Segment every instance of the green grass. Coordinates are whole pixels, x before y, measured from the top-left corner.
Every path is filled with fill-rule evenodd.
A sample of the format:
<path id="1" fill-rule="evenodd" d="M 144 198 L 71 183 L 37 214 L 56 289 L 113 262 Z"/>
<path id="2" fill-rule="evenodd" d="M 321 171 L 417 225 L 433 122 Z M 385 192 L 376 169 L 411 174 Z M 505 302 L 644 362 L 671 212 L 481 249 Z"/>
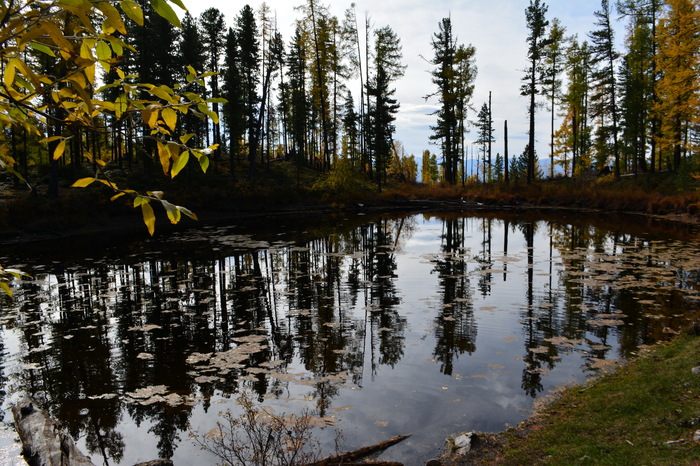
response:
<path id="1" fill-rule="evenodd" d="M 693 433 L 700 428 L 698 424 L 691 426 L 682 422 L 700 418 L 700 374 L 692 374 L 692 368 L 700 365 L 700 337 L 686 336 L 672 342 L 662 344 L 611 374 L 603 376 L 584 388 L 574 387 L 568 389 L 526 424 L 524 428 L 512 429 L 506 432 L 507 443 L 499 464 L 574 464 L 629 465 L 661 464 L 698 465 L 700 460 L 700 444 L 692 441 Z"/>

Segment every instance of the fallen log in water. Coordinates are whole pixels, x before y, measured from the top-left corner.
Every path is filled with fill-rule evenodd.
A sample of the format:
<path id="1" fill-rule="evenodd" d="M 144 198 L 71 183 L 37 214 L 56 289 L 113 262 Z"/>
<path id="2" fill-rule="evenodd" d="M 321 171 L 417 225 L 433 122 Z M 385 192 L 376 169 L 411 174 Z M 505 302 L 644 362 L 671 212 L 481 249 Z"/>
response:
<path id="1" fill-rule="evenodd" d="M 78 449 L 71 436 L 64 431 L 58 422 L 53 419 L 44 411 L 39 408 L 36 402 L 28 398 L 23 398 L 12 407 L 12 411 L 17 431 L 22 442 L 25 458 L 30 465 L 50 466 L 59 465 L 84 466 L 94 466 L 93 462 Z"/>
<path id="2" fill-rule="evenodd" d="M 16 428 L 23 445 L 23 454 L 28 464 L 32 466 L 95 466 L 89 457 L 84 455 L 77 447 L 71 436 L 63 430 L 60 424 L 45 411 L 39 408 L 37 402 L 27 397 L 25 397 L 13 405 L 12 410 Z M 173 461 L 165 459 L 160 459 L 139 464 L 133 466 L 173 466 Z"/>
<path id="3" fill-rule="evenodd" d="M 330 466 L 349 463 L 363 458 L 386 449 L 393 445 L 397 444 L 410 437 L 410 435 L 404 435 L 391 438 L 370 446 L 363 447 L 353 451 L 331 456 L 325 458 L 309 464 L 306 466 Z M 371 464 L 385 466 L 401 466 L 403 463 L 389 462 L 377 462 L 373 463 L 361 463 L 364 464 Z"/>

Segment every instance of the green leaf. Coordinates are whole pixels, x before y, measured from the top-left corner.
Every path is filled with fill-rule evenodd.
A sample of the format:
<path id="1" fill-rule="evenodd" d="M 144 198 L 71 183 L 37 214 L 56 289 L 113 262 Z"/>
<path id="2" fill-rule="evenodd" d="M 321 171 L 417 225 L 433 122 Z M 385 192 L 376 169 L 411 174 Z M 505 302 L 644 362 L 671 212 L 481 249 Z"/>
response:
<path id="1" fill-rule="evenodd" d="M 179 156 L 175 162 L 171 170 L 171 178 L 174 178 L 186 165 L 188 161 L 189 157 L 189 152 L 186 151 L 179 155 Z"/>
<path id="2" fill-rule="evenodd" d="M 98 41 L 95 48 L 98 60 L 107 61 L 111 59 L 112 55 L 112 50 L 106 42 L 102 41 Z"/>
<path id="3" fill-rule="evenodd" d="M 143 219 L 146 226 L 150 235 L 153 236 L 155 228 L 155 215 L 152 207 L 148 202 L 148 200 L 143 200 L 146 201 L 141 204 Z"/>
<path id="4" fill-rule="evenodd" d="M 93 182 L 97 180 L 93 177 L 89 177 L 87 178 L 83 178 L 76 181 L 70 186 L 72 187 L 81 188 L 86 187 L 93 183 Z"/>
<path id="5" fill-rule="evenodd" d="M 183 2 L 180 0 L 168 0 L 170 1 L 178 6 L 182 9 L 186 11 L 187 11 L 187 9 Z"/>
<path id="6" fill-rule="evenodd" d="M 31 47 L 36 50 L 52 57 L 56 56 L 52 49 L 45 45 L 37 42 L 32 41 L 30 44 Z"/>
<path id="7" fill-rule="evenodd" d="M 228 103 L 228 100 L 224 98 L 210 98 L 205 100 L 207 101 L 205 102 L 212 103 L 224 104 Z"/>
<path id="8" fill-rule="evenodd" d="M 199 159 L 200 167 L 205 174 L 209 166 L 209 159 L 206 155 L 202 155 Z"/>
<path id="9" fill-rule="evenodd" d="M 150 0 L 150 5 L 158 14 L 169 22 L 174 26 L 181 29 L 181 24 L 179 19 L 177 15 L 170 5 L 164 0 Z"/>
<path id="10" fill-rule="evenodd" d="M 144 19 L 143 12 L 141 8 L 135 1 L 129 0 L 124 0 L 120 2 L 120 6 L 122 10 L 129 18 L 140 26 L 144 26 Z"/>

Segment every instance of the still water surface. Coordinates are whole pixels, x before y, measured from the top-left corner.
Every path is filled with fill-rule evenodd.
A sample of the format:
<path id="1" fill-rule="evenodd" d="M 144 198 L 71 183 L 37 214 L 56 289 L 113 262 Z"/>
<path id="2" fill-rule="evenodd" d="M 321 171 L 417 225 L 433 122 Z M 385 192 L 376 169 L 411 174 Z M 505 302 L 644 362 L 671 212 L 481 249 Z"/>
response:
<path id="1" fill-rule="evenodd" d="M 131 464 L 160 457 L 172 458 L 176 465 L 216 463 L 216 458 L 196 447 L 190 435 L 211 431 L 223 410 L 237 411 L 237 395 L 244 391 L 277 413 L 310 412 L 319 419 L 317 433 L 326 454 L 333 452 L 336 432 L 341 431 L 345 451 L 401 434 L 414 434 L 409 440 L 386 451 L 380 459 L 419 464 L 439 454 L 448 435 L 467 430 L 498 431 L 527 417 L 535 399 L 566 383 L 578 382 L 647 345 L 669 337 L 698 315 L 700 254 L 694 232 L 661 230 L 651 225 L 582 223 L 575 220 L 514 217 L 465 217 L 439 213 L 390 217 L 359 217 L 308 221 L 274 220 L 257 226 L 209 227 L 120 244 L 110 240 L 0 250 L 2 265 L 23 267 L 33 278 L 17 284 L 15 298 L 0 297 L 0 380 L 5 411 L 18 393 L 27 393 L 44 402 L 97 464 Z"/>

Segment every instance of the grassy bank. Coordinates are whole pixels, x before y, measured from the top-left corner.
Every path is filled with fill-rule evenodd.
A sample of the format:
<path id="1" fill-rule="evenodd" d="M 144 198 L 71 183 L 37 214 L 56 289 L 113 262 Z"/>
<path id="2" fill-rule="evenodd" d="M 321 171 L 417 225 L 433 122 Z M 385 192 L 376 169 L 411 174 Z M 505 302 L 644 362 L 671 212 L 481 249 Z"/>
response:
<path id="1" fill-rule="evenodd" d="M 587 385 L 567 388 L 552 398 L 537 414 L 517 427 L 497 435 L 485 437 L 482 448 L 463 458 L 453 458 L 454 464 L 504 464 L 508 465 L 545 464 L 560 465 L 565 464 L 656 465 L 700 465 L 700 442 L 693 442 L 694 433 L 700 429 L 700 374 L 693 372 L 693 368 L 700 366 L 700 337 L 687 335 L 670 342 L 663 343 L 645 351 L 636 359 L 610 373 L 591 381 Z"/>

